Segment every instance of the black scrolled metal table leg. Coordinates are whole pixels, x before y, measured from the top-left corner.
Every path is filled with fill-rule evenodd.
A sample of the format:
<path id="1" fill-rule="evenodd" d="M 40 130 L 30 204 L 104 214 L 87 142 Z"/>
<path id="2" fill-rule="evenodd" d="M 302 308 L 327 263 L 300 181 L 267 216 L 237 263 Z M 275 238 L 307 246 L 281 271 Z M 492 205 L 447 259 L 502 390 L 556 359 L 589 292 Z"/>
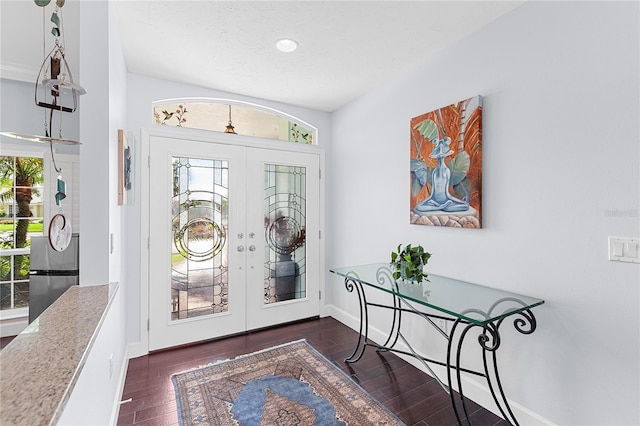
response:
<path id="1" fill-rule="evenodd" d="M 462 371 L 461 360 L 462 345 L 467 334 L 472 328 L 477 326 L 474 324 L 467 324 L 461 332 L 456 349 L 455 356 L 455 364 L 452 363 L 452 350 L 454 346 L 455 336 L 456 330 L 460 324 L 466 324 L 459 319 L 454 322 L 451 330 L 447 350 L 446 366 L 447 368 L 447 378 L 448 382 L 450 399 L 458 424 L 462 426 L 462 421 L 459 410 L 456 405 L 456 400 L 453 386 L 452 369 L 455 369 L 455 378 L 458 388 L 459 399 L 462 405 L 463 412 L 468 424 L 472 425 L 469 415 L 466 402 L 465 401 L 461 375 Z"/>
<path id="2" fill-rule="evenodd" d="M 480 343 L 483 348 L 483 358 L 485 373 L 490 390 L 495 402 L 504 418 L 510 423 L 516 426 L 520 426 L 512 410 L 504 392 L 499 373 L 497 359 L 497 346 L 485 348 L 482 341 Z M 530 334 L 534 332 L 537 326 L 537 321 L 530 310 L 526 310 L 518 313 L 521 317 L 515 318 L 513 324 L 517 331 L 523 334 Z M 488 365 L 487 358 L 487 352 L 491 352 L 492 356 L 491 358 L 493 366 L 493 374 L 491 375 Z M 500 320 L 495 325 L 491 324 L 495 329 L 495 333 L 498 333 L 498 329 L 504 320 Z M 498 394 L 494 389 L 497 387 Z"/>
<path id="3" fill-rule="evenodd" d="M 355 288 L 358 295 L 359 306 L 360 310 L 360 322 L 358 340 L 353 352 L 350 356 L 345 359 L 345 362 L 350 363 L 354 363 L 361 359 L 364 353 L 368 336 L 368 312 L 366 298 L 362 284 L 353 278 L 345 277 L 345 286 L 348 292 L 353 292 Z"/>
<path id="4" fill-rule="evenodd" d="M 377 271 L 376 275 L 378 283 L 382 285 L 385 281 L 389 281 L 391 285 L 395 290 L 395 292 L 392 297 L 393 299 L 393 313 L 392 324 L 387 338 L 384 344 L 380 345 L 386 349 L 379 348 L 376 350 L 381 351 L 388 350 L 388 348 L 394 348 L 398 341 L 400 334 L 402 316 L 401 303 L 400 298 L 397 294 L 399 291 L 397 282 L 392 277 L 391 271 L 387 268 L 381 268 Z M 393 342 L 391 343 L 392 338 L 393 338 Z"/>
<path id="5" fill-rule="evenodd" d="M 449 390 L 449 395 L 452 407 L 457 421 L 459 425 L 462 425 L 462 421 L 456 405 L 455 393 L 453 388 L 452 369 L 456 369 L 456 379 L 458 383 L 458 390 L 460 397 L 464 405 L 464 400 L 463 391 L 461 386 L 461 382 L 459 366 L 459 355 L 461 348 L 463 338 L 470 326 L 468 326 L 463 330 L 457 348 L 455 367 L 452 363 L 452 350 L 454 343 L 454 339 L 457 328 L 462 323 L 460 319 L 457 319 L 453 324 L 450 333 L 447 348 L 446 362 L 447 376 L 447 383 Z M 469 420 L 467 415 L 467 421 L 470 425 Z"/>
<path id="6" fill-rule="evenodd" d="M 501 321 L 497 323 L 491 323 L 486 325 L 478 338 L 478 341 L 483 350 L 483 363 L 486 380 L 493 398 L 502 416 L 512 425 L 511 419 L 516 420 L 507 402 L 506 397 L 503 391 L 498 371 L 496 354 L 497 350 L 501 343 L 499 328 Z M 487 359 L 487 353 L 492 353 L 493 367 L 493 375 L 490 374 Z M 495 389 L 496 384 L 501 394 L 501 399 L 498 398 Z M 503 407 L 503 403 L 507 407 L 507 411 L 511 414 L 511 418 L 507 415 Z M 494 384 L 494 379 L 496 383 Z"/>

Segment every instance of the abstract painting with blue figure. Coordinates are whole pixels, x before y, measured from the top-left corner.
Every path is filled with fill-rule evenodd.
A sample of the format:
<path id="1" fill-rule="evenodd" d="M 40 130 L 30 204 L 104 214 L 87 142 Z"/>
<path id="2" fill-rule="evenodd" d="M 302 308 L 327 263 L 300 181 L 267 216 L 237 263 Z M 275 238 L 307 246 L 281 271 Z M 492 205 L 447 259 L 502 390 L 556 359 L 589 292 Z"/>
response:
<path id="1" fill-rule="evenodd" d="M 466 228 L 481 228 L 482 187 L 482 103 L 480 95 L 411 118 L 411 128 L 410 173 L 411 179 L 410 224 Z"/>
<path id="2" fill-rule="evenodd" d="M 433 191 L 429 197 L 414 208 L 414 211 L 418 214 L 437 211 L 452 212 L 459 212 L 469 210 L 469 204 L 467 200 L 461 200 L 453 196 L 449 192 L 449 188 L 451 173 L 450 169 L 444 164 L 444 158 L 455 153 L 450 148 L 451 139 L 447 136 L 442 139 L 435 139 L 432 141 L 433 149 L 429 157 L 436 159 L 438 163 L 436 168 L 432 171 L 432 179 Z"/>

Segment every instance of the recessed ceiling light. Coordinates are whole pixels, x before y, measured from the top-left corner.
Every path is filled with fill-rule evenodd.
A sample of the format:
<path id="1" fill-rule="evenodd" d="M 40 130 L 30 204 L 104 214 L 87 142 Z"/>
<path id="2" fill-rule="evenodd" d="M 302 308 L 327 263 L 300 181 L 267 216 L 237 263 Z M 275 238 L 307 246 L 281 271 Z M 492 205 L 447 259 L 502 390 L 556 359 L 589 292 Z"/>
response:
<path id="1" fill-rule="evenodd" d="M 276 46 L 280 51 L 288 53 L 294 51 L 298 48 L 298 44 L 295 40 L 283 38 L 284 39 L 277 40 L 276 45 Z"/>

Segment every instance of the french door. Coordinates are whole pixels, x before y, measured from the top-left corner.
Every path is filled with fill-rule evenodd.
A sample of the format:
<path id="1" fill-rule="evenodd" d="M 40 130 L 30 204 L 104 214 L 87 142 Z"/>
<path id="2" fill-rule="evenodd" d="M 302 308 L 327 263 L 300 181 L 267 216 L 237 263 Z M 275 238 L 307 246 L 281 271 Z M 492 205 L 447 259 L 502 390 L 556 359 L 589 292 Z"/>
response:
<path id="1" fill-rule="evenodd" d="M 317 154 L 283 151 L 152 136 L 149 141 L 150 167 L 149 221 L 150 225 L 149 272 L 149 350 L 204 340 L 319 315 L 319 159 Z"/>

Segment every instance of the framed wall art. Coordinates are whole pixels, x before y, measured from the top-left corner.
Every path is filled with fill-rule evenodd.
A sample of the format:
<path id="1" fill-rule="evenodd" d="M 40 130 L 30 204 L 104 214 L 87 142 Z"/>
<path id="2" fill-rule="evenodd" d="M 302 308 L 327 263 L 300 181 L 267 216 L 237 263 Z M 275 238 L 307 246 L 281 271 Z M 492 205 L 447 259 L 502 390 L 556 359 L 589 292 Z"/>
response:
<path id="1" fill-rule="evenodd" d="M 481 96 L 476 96 L 412 118 L 410 124 L 410 157 L 410 224 L 468 228 L 481 228 L 482 194 L 482 101 Z"/>
<path id="2" fill-rule="evenodd" d="M 131 149 L 129 145 L 126 132 L 120 128 L 118 131 L 118 205 L 124 205 L 128 204 L 128 193 L 132 187 L 131 177 L 132 177 Z"/>

